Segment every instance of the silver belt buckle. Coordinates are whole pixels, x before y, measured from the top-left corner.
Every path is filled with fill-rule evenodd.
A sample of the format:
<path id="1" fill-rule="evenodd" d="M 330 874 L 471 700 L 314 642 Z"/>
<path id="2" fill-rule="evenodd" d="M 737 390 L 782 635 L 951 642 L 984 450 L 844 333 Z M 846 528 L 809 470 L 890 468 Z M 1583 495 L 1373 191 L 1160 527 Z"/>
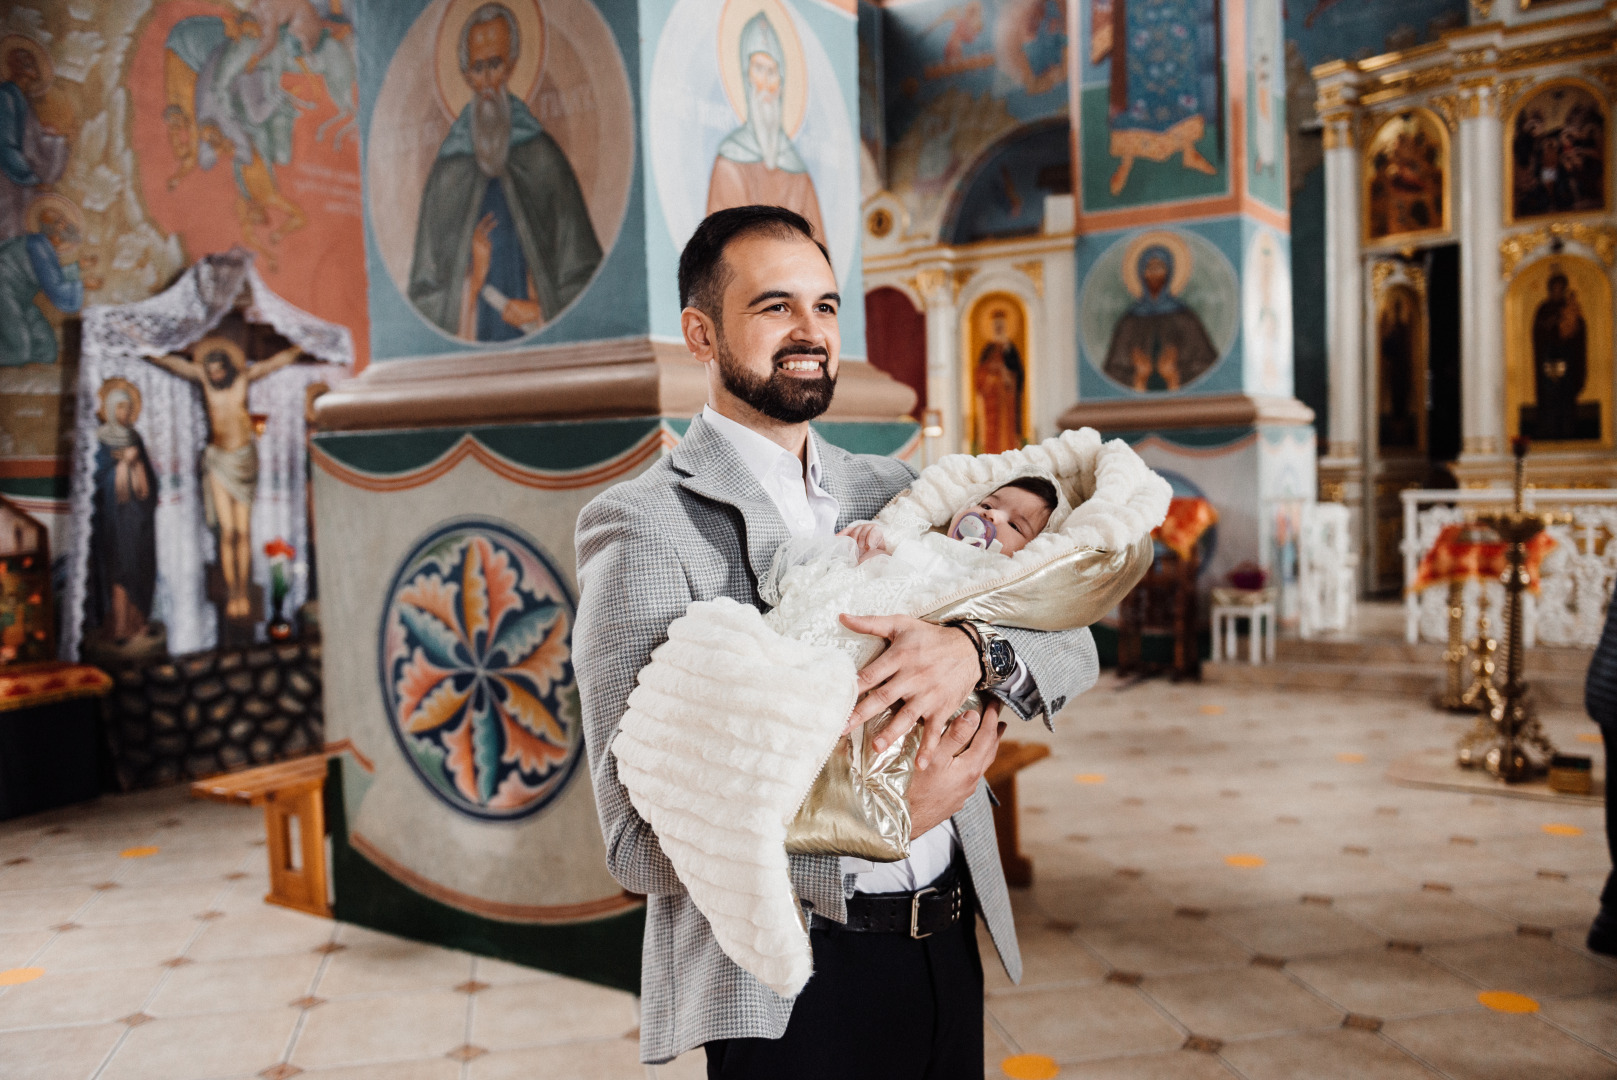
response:
<path id="1" fill-rule="evenodd" d="M 922 897 L 928 894 L 936 894 L 938 890 L 930 886 L 916 892 L 912 895 L 912 901 L 910 927 L 910 937 L 917 940 L 932 936 L 932 933 L 920 933 L 918 924 L 919 912 L 919 905 Z"/>

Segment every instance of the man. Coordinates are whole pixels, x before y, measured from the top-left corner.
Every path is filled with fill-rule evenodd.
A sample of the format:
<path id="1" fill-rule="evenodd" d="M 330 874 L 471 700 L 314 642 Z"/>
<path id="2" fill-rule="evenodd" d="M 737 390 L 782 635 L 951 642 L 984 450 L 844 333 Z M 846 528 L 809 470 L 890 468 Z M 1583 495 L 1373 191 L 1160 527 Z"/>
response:
<path id="1" fill-rule="evenodd" d="M 1532 327 L 1532 341 L 1535 389 L 1535 430 L 1529 434 L 1538 440 L 1568 440 L 1578 438 L 1577 423 L 1578 399 L 1587 381 L 1587 326 L 1575 291 L 1570 290 L 1566 275 L 1556 268 L 1547 280 L 1547 297 L 1536 307 Z"/>
<path id="2" fill-rule="evenodd" d="M 56 363 L 59 351 L 55 329 L 35 300 L 41 295 L 63 314 L 75 314 L 82 308 L 85 286 L 98 287 L 98 281 L 84 282 L 77 262 L 82 238 L 76 207 L 56 195 L 43 197 L 30 208 L 33 230 L 0 242 L 0 366 Z"/>
<path id="3" fill-rule="evenodd" d="M 823 221 L 813 182 L 783 125 L 784 81 L 786 77 L 805 78 L 804 73 L 785 71 L 785 52 L 776 31 L 762 11 L 749 19 L 740 36 L 740 61 L 747 104 L 747 120 L 720 144 L 710 177 L 707 211 L 710 215 L 720 209 L 760 204 L 781 206 L 794 211 L 809 221 L 816 237 L 824 241 Z"/>
<path id="4" fill-rule="evenodd" d="M 503 341 L 527 336 L 555 317 L 585 288 L 603 257 L 577 179 L 561 149 L 521 100 L 506 90 L 522 46 L 515 16 L 501 3 L 487 3 L 476 9 L 461 29 L 459 67 L 473 94 L 444 139 L 422 194 L 408 293 L 418 310 L 441 329 L 466 340 Z"/>
<path id="5" fill-rule="evenodd" d="M 847 453 L 828 444 L 808 427 L 830 404 L 840 360 L 837 281 L 808 221 L 781 207 L 741 207 L 715 213 L 699 226 L 681 257 L 682 328 L 686 346 L 707 370 L 708 404 L 674 452 L 642 474 L 594 499 L 576 526 L 581 597 L 573 645 L 593 780 L 612 874 L 629 890 L 648 895 L 642 988 L 641 1056 L 656 1063 L 705 1044 L 710 1078 L 982 1077 L 982 975 L 971 912 L 981 910 L 1009 974 L 1019 979 L 1020 962 L 983 774 L 997 750 L 1003 701 L 1024 718 L 1052 715 L 1096 678 L 1094 645 L 1087 629 L 1062 634 L 935 625 L 907 617 L 843 618 L 848 628 L 888 639 L 889 648 L 861 672 L 854 724 L 897 706 L 888 741 L 920 722 L 927 726 L 909 799 L 915 835 L 909 860 L 881 866 L 829 856 L 792 856 L 791 879 L 809 923 L 816 973 L 795 1001 L 778 997 L 724 956 L 646 822 L 633 809 L 609 751 L 637 674 L 690 602 L 724 596 L 762 607 L 757 588 L 780 544 L 793 536 L 823 536 L 873 514 L 913 479 L 912 469 L 895 459 Z M 977 685 L 995 697 L 981 718 L 969 712 L 942 733 L 940 726 Z M 973 632 L 995 645 L 979 650 Z"/>
<path id="6" fill-rule="evenodd" d="M 1610 798 L 1612 749 L 1617 743 L 1617 594 L 1609 602 L 1605 624 L 1586 676 L 1585 699 L 1586 711 L 1601 728 L 1605 754 L 1608 796 L 1605 800 L 1606 826 L 1608 847 L 1614 866 L 1602 891 L 1600 909 L 1587 935 L 1586 944 L 1591 951 L 1617 958 L 1617 802 Z"/>
<path id="7" fill-rule="evenodd" d="M 1171 293 L 1169 286 L 1174 270 L 1173 256 L 1164 246 L 1151 245 L 1139 254 L 1138 271 L 1143 294 L 1116 322 L 1104 367 L 1106 374 L 1137 391 L 1174 390 L 1202 375 L 1219 357 L 1198 314 Z"/>
<path id="8" fill-rule="evenodd" d="M 11 36 L 5 41 L 8 47 L 0 58 L 0 242 L 16 237 L 24 231 L 27 206 L 42 187 L 55 183 L 63 174 L 70 150 L 67 135 L 55 132 L 42 122 L 32 102 L 48 88 L 49 80 L 41 62 L 49 62 L 42 48 L 22 36 Z"/>
<path id="9" fill-rule="evenodd" d="M 225 615 L 228 620 L 250 620 L 253 616 L 250 592 L 251 559 L 250 518 L 258 476 L 258 457 L 254 424 L 247 408 L 248 385 L 294 362 L 300 354 L 298 347 L 289 347 L 267 359 L 249 365 L 240 347 L 225 338 L 205 338 L 194 347 L 195 361 L 176 355 L 149 358 L 153 363 L 200 386 L 209 419 L 210 436 L 201 458 L 205 515 L 209 527 L 217 531 L 220 566 L 227 594 Z"/>

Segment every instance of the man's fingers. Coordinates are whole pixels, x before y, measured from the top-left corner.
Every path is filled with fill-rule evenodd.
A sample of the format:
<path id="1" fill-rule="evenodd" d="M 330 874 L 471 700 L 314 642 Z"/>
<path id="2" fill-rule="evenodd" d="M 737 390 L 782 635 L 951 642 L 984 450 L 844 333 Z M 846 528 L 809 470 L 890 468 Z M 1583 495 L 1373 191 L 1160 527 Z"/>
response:
<path id="1" fill-rule="evenodd" d="M 857 680 L 857 690 L 862 695 L 883 684 L 899 670 L 900 662 L 889 649 L 872 660 L 859 672 Z"/>
<path id="2" fill-rule="evenodd" d="M 840 617 L 842 624 L 856 633 L 866 634 L 891 640 L 897 630 L 896 619 L 891 616 L 861 616 L 844 613 Z"/>
<path id="3" fill-rule="evenodd" d="M 878 753 L 906 737 L 917 721 L 917 715 L 902 710 L 889 719 L 873 743 L 874 748 Z"/>
<path id="4" fill-rule="evenodd" d="M 999 721 L 991 725 L 985 723 L 979 729 L 971 747 L 962 758 L 977 775 L 982 776 L 991 765 L 997 752 L 1000 740 L 1007 726 L 1005 722 Z"/>
<path id="5" fill-rule="evenodd" d="M 890 685 L 884 684 L 864 695 L 855 706 L 854 717 L 860 723 L 872 720 L 899 700 L 896 690 Z M 879 737 L 878 742 L 882 745 L 892 741 L 890 738 L 884 740 Z"/>

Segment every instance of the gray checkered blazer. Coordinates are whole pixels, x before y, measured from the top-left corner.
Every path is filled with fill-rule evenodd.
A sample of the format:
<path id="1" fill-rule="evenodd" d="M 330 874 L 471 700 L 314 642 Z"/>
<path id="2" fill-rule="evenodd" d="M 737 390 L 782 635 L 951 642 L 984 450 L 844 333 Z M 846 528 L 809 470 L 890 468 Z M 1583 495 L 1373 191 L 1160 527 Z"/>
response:
<path id="1" fill-rule="evenodd" d="M 609 750 L 638 673 L 690 602 L 724 596 L 763 608 L 756 589 L 788 531 L 771 501 L 725 437 L 697 418 L 675 450 L 641 475 L 602 493 L 582 511 L 576 530 L 580 600 L 573 644 L 588 753 L 610 871 L 625 889 L 647 895 L 647 920 L 643 948 L 641 1051 L 645 1062 L 660 1063 L 711 1040 L 738 1037 L 781 1037 L 793 1006 L 733 963 L 719 948 L 706 921 L 690 900 L 650 826 L 634 811 Z M 986 923 L 1010 978 L 1020 980 L 1021 963 L 985 784 L 953 818 Z M 816 436 L 826 490 L 841 506 L 837 527 L 872 516 L 914 478 L 913 470 L 894 458 L 846 453 Z M 1052 714 L 1093 683 L 1098 672 L 1089 630 L 1058 633 L 1006 630 Z M 818 914 L 844 922 L 851 879 L 845 883 L 837 857 L 792 856 L 791 874 L 798 896 Z"/>

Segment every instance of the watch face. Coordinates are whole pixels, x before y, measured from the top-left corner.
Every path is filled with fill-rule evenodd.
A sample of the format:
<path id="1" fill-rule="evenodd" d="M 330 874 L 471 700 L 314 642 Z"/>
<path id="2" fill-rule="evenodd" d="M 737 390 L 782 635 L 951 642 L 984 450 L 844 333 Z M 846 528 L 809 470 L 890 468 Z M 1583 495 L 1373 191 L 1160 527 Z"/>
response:
<path id="1" fill-rule="evenodd" d="M 994 640 L 989 645 L 988 649 L 990 662 L 996 676 L 1002 678 L 1008 676 L 1014 668 L 1015 663 L 1013 650 L 1009 642 L 1002 640 Z"/>

